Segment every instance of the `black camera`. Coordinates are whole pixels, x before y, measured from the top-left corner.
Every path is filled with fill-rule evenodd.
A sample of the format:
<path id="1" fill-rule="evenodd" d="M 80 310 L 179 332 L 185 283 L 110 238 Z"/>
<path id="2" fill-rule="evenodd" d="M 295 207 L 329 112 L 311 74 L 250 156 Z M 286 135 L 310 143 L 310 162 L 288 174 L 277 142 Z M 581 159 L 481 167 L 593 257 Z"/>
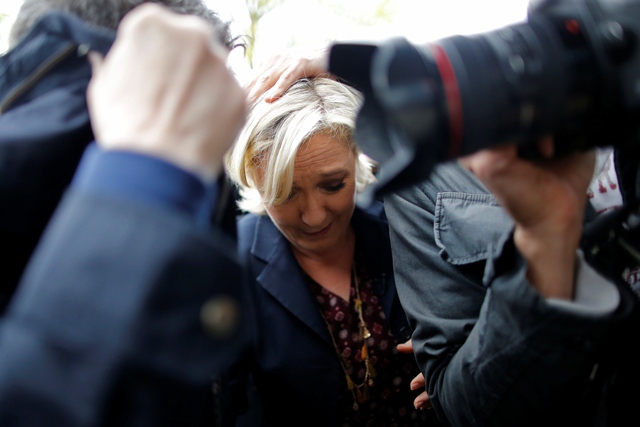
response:
<path id="1" fill-rule="evenodd" d="M 330 71 L 360 89 L 365 98 L 357 120 L 356 138 L 363 151 L 380 164 L 379 182 L 372 192 L 377 196 L 427 178 L 434 164 L 501 143 L 518 142 L 521 155 L 535 157 L 538 137 L 554 134 L 556 155 L 597 146 L 637 144 L 640 124 L 640 0 L 540 0 L 529 3 L 527 21 L 473 36 L 453 36 L 417 47 L 401 37 L 376 45 L 334 43 L 330 53 Z"/>

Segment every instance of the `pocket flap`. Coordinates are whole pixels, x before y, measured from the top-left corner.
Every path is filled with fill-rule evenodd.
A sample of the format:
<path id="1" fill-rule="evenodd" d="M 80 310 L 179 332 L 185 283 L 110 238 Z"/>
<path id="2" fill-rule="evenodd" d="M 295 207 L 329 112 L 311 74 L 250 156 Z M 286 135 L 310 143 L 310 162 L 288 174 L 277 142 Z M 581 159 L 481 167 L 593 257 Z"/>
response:
<path id="1" fill-rule="evenodd" d="M 473 194 L 457 192 L 442 192 L 437 195 L 434 226 L 434 231 L 436 243 L 441 249 L 441 256 L 447 261 L 455 265 L 467 264 L 487 259 L 489 255 L 489 244 L 497 242 L 504 233 L 510 231 L 514 222 L 499 204 L 494 196 L 487 194 Z"/>

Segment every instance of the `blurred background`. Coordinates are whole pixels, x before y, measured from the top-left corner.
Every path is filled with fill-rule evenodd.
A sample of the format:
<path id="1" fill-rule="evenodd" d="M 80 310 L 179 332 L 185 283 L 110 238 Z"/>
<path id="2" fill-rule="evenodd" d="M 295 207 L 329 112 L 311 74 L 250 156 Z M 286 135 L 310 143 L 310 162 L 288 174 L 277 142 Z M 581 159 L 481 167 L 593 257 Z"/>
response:
<path id="1" fill-rule="evenodd" d="M 396 36 L 403 36 L 415 43 L 424 43 L 455 34 L 472 34 L 486 31 L 526 19 L 527 0 L 317 0 L 204 0 L 207 5 L 220 13 L 225 20 L 230 21 L 234 36 L 244 36 L 247 50 L 237 49 L 230 55 L 230 64 L 241 82 L 245 80 L 250 70 L 267 57 L 289 48 L 305 49 L 322 46 L 332 41 L 377 41 Z M 8 31 L 21 4 L 22 0 L 0 0 L 0 52 L 6 52 Z"/>

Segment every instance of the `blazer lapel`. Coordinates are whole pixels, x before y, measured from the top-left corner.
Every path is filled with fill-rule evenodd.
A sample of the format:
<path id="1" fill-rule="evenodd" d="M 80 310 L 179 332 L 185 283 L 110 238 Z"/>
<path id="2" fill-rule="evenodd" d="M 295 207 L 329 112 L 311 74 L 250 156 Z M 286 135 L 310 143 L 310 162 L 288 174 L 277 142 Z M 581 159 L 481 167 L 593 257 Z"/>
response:
<path id="1" fill-rule="evenodd" d="M 330 337 L 325 323 L 315 300 L 309 290 L 304 278 L 304 274 L 297 262 L 286 239 L 275 226 L 268 216 L 261 216 L 255 230 L 254 240 L 251 250 L 252 255 L 261 259 L 267 263 L 257 278 L 258 283 L 284 307 L 325 340 L 330 343 Z"/>

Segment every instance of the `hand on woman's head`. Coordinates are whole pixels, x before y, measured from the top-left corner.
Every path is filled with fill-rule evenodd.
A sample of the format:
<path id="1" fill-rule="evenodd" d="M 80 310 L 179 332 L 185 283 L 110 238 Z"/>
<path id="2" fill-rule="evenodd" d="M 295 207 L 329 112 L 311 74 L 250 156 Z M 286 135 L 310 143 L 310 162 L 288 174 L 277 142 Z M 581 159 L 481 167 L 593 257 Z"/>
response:
<path id="1" fill-rule="evenodd" d="M 266 102 L 272 102 L 280 98 L 293 83 L 302 78 L 319 76 L 328 73 L 328 47 L 304 52 L 296 49 L 282 54 L 277 54 L 270 57 L 253 72 L 249 83 L 244 86 L 247 92 L 249 104 L 255 103 L 264 93 Z"/>

